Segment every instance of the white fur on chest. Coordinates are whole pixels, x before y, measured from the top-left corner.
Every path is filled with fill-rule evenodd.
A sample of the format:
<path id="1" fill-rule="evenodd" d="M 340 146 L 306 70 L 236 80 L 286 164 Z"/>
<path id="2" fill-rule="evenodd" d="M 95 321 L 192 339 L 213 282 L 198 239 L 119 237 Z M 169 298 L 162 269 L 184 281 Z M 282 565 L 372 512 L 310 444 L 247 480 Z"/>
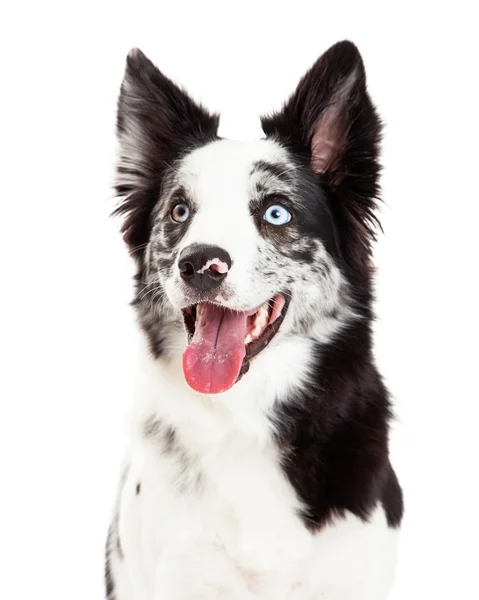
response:
<path id="1" fill-rule="evenodd" d="M 392 579 L 395 560 L 395 532 L 388 529 L 382 508 L 378 507 L 367 525 L 351 514 L 321 530 L 320 534 L 311 534 L 297 515 L 302 505 L 279 465 L 278 450 L 273 442 L 270 422 L 266 415 L 277 385 L 288 386 L 288 373 L 281 372 L 271 381 L 260 382 L 248 377 L 237 385 L 229 398 L 203 398 L 188 389 L 181 378 L 173 376 L 180 367 L 176 360 L 164 366 L 147 358 L 142 368 L 139 396 L 134 408 L 132 442 L 128 458 L 129 468 L 120 496 L 119 534 L 123 558 L 113 557 L 113 570 L 116 581 L 116 600 L 244 599 L 305 600 L 323 598 L 328 600 L 385 599 Z M 307 366 L 309 347 L 301 344 L 294 348 L 299 364 Z M 154 417 L 160 419 L 155 434 L 145 435 L 145 424 Z M 174 442 L 164 433 L 170 424 L 175 432 Z M 276 349 L 261 359 L 277 360 Z M 254 369 L 266 374 L 268 369 Z"/>

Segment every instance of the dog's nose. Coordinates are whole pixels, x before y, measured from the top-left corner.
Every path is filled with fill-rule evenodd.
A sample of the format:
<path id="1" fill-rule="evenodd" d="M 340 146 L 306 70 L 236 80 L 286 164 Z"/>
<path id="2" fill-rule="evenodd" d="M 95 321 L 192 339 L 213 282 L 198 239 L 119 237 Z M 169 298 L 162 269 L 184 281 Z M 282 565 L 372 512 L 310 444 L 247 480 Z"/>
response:
<path id="1" fill-rule="evenodd" d="M 199 290 L 208 291 L 218 287 L 227 275 L 231 267 L 231 259 L 228 253 L 220 247 L 208 245 L 194 244 L 184 249 L 181 254 L 178 265 L 182 279 L 189 285 Z"/>

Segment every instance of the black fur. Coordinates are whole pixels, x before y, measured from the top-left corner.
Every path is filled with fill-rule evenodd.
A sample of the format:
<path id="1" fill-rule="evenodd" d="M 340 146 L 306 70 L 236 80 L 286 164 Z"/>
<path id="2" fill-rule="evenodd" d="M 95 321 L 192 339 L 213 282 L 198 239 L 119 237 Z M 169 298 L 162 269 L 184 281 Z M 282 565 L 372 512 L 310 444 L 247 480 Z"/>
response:
<path id="1" fill-rule="evenodd" d="M 113 577 L 111 570 L 110 560 L 111 548 L 112 531 L 110 527 L 107 539 L 106 546 L 106 557 L 104 574 L 105 590 L 106 596 L 106 600 L 116 600 L 115 587 Z"/>
<path id="2" fill-rule="evenodd" d="M 302 516 L 309 528 L 316 529 L 337 514 L 341 515 L 347 510 L 365 520 L 378 503 L 382 503 L 392 527 L 398 525 L 402 515 L 402 497 L 388 458 L 388 424 L 391 414 L 387 391 L 371 359 L 369 326 L 365 323 L 358 323 L 332 345 L 316 348 L 320 358 L 313 376 L 315 384 L 291 400 L 283 402 L 276 412 L 274 418 L 278 433 L 278 443 L 283 453 L 283 469 L 308 509 Z"/>

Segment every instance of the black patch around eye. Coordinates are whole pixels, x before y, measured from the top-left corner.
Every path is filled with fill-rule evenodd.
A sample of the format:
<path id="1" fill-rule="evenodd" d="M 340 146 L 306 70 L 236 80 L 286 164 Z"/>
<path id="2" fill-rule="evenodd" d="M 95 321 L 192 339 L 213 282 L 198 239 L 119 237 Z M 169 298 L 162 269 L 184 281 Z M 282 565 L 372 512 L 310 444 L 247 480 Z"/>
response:
<path id="1" fill-rule="evenodd" d="M 296 218 L 294 225 L 297 232 L 303 239 L 308 238 L 321 241 L 330 255 L 342 264 L 342 254 L 340 249 L 338 225 L 334 217 L 334 208 L 331 204 L 331 200 L 320 179 L 313 174 L 308 165 L 298 165 L 293 190 L 290 195 L 294 204 Z"/>
<path id="2" fill-rule="evenodd" d="M 304 177 L 299 180 L 297 186 L 297 194 L 300 201 L 300 205 L 297 210 L 296 226 L 299 233 L 304 237 L 318 239 L 323 243 L 328 253 L 334 258 L 341 260 L 341 253 L 339 244 L 337 227 L 326 195 L 319 183 L 315 181 L 313 177 L 309 178 Z"/>
<path id="3" fill-rule="evenodd" d="M 271 240 L 276 246 L 279 252 L 286 254 L 296 260 L 303 262 L 313 262 L 317 246 L 316 241 L 320 241 L 332 257 L 343 263 L 338 240 L 338 234 L 334 217 L 328 198 L 318 178 L 314 176 L 308 168 L 298 164 L 296 168 L 295 179 L 290 182 L 288 195 L 278 193 L 260 194 L 250 201 L 250 210 L 258 230 L 262 236 Z M 283 205 L 290 213 L 292 217 L 289 222 L 282 225 L 269 224 L 264 218 L 265 211 L 273 204 Z"/>

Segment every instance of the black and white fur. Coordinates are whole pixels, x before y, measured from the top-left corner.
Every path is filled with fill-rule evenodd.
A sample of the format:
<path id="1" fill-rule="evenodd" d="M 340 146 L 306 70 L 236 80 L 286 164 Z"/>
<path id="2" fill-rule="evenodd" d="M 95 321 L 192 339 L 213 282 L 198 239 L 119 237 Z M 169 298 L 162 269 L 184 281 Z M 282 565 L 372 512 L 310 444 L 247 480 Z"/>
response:
<path id="1" fill-rule="evenodd" d="M 131 438 L 107 547 L 107 595 L 110 600 L 274 599 L 377 600 L 386 598 L 394 576 L 397 537 L 402 515 L 402 493 L 388 457 L 389 396 L 374 363 L 371 338 L 372 290 L 371 244 L 374 239 L 378 190 L 380 121 L 368 95 L 362 59 L 353 43 L 343 42 L 331 47 L 303 78 L 282 111 L 262 119 L 265 139 L 244 143 L 218 138 L 218 121 L 169 80 L 137 49 L 129 54 L 118 107 L 119 157 L 117 183 L 125 239 L 138 266 L 135 305 L 144 342 L 131 418 Z M 188 341 L 181 310 L 200 300 L 180 281 L 178 255 L 191 244 L 212 244 L 228 251 L 233 265 L 214 301 L 241 312 L 259 306 L 284 290 L 291 299 L 284 320 L 270 344 L 253 358 L 248 372 L 228 391 L 214 396 L 196 393 L 185 382 L 180 357 Z M 294 216 L 288 227 L 274 228 L 261 218 L 270 199 L 280 198 Z M 188 204 L 191 216 L 186 223 L 172 223 L 169 212 L 178 201 Z"/>

